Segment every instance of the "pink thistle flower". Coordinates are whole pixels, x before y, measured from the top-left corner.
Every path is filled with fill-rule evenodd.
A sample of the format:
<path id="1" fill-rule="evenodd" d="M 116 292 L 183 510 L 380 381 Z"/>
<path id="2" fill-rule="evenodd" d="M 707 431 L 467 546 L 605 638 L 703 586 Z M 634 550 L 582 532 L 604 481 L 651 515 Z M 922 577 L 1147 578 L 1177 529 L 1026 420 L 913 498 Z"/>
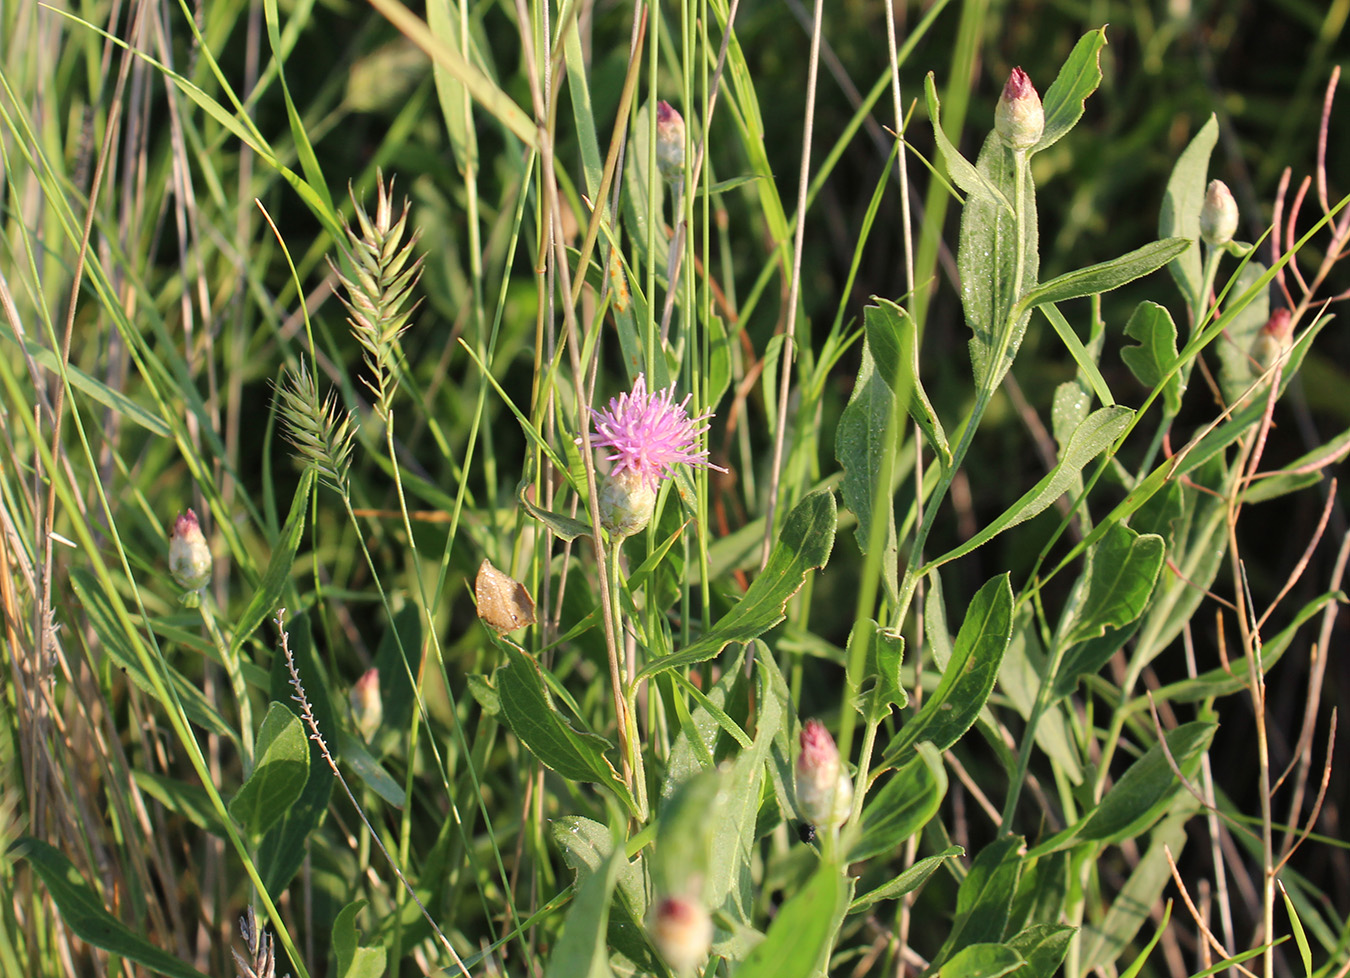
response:
<path id="1" fill-rule="evenodd" d="M 707 450 L 696 450 L 697 437 L 709 429 L 705 421 L 713 415 L 710 411 L 690 419 L 686 410 L 691 394 L 678 404 L 673 403 L 675 385 L 649 395 L 644 374 L 638 376 L 631 392 L 610 400 L 608 410 L 589 409 L 595 428 L 594 447 L 614 449 L 607 459 L 615 464 L 609 474 L 613 477 L 627 471 L 640 478 L 645 487 L 654 491 L 662 478 L 670 478 L 672 465 L 682 463 L 709 468 L 722 472 L 727 470 L 709 462 Z"/>

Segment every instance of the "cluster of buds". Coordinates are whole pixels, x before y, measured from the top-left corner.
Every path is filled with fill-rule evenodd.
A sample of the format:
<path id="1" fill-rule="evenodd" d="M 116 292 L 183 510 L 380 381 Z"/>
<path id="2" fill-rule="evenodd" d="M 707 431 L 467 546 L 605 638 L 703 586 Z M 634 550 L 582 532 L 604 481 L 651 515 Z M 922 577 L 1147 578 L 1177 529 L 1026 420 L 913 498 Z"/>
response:
<path id="1" fill-rule="evenodd" d="M 1011 71 L 995 110 L 995 129 L 1003 141 L 1014 150 L 1024 151 L 1032 147 L 1040 140 L 1044 130 L 1045 117 L 1041 100 L 1027 73 L 1019 66 Z"/>
<path id="2" fill-rule="evenodd" d="M 814 719 L 809 719 L 803 726 L 800 736 L 801 749 L 796 762 L 796 795 L 798 812 L 805 821 L 820 828 L 837 828 L 848 819 L 853 797 L 852 782 L 843 766 L 836 744 L 824 725 Z"/>
<path id="3" fill-rule="evenodd" d="M 199 602 L 201 592 L 209 582 L 212 569 L 212 558 L 209 547 L 203 535 L 195 512 L 189 508 L 175 519 L 170 535 L 168 560 L 170 572 L 176 583 L 185 590 L 184 603 L 194 605 Z"/>
<path id="4" fill-rule="evenodd" d="M 707 909 L 698 901 L 688 897 L 668 896 L 659 900 L 653 905 L 648 922 L 648 930 L 653 942 L 672 970 L 679 975 L 691 974 L 707 958 L 714 934 L 713 924 Z"/>

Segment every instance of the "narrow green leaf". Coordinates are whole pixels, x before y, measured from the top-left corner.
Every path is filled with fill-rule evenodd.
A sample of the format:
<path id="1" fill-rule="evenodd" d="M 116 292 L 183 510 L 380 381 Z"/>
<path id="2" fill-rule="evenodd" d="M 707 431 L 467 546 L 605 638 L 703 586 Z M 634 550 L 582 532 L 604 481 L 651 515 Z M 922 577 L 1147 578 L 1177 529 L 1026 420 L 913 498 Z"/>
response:
<path id="1" fill-rule="evenodd" d="M 939 968 L 939 978 L 998 978 L 1022 967 L 1025 959 L 1014 949 L 1005 945 L 993 943 L 982 943 L 965 947 Z"/>
<path id="2" fill-rule="evenodd" d="M 1007 529 L 1035 516 L 1053 504 L 1077 478 L 1084 467 L 1109 447 L 1128 428 L 1134 413 L 1131 409 L 1120 406 L 1099 409 L 1088 416 L 1075 430 L 1068 444 L 1064 446 L 1057 466 L 1007 510 L 965 543 L 928 563 L 922 570 L 927 570 L 955 559 L 972 551 Z"/>
<path id="3" fill-rule="evenodd" d="M 1291 927 L 1294 939 L 1303 965 L 1306 978 L 1313 978 L 1311 951 L 1303 925 L 1291 899 L 1282 882 L 1278 883 Z"/>
<path id="4" fill-rule="evenodd" d="M 862 835 L 849 854 L 849 862 L 856 862 L 893 851 L 925 826 L 937 812 L 946 793 L 948 782 L 941 754 L 928 742 L 917 744 L 914 757 L 895 772 L 881 789 L 867 803 L 863 812 Z"/>
<path id="5" fill-rule="evenodd" d="M 316 473 L 312 467 L 307 467 L 301 478 L 292 502 L 291 508 L 278 540 L 274 542 L 270 559 L 262 580 L 237 622 L 231 640 L 230 656 L 237 656 L 244 643 L 262 622 L 277 613 L 281 597 L 289 582 L 297 551 L 304 532 L 309 501 Z"/>
<path id="6" fill-rule="evenodd" d="M 1139 341 L 1139 345 L 1121 348 L 1121 358 L 1141 384 L 1150 389 L 1162 386 L 1165 409 L 1169 415 L 1175 415 L 1179 408 L 1184 390 L 1181 373 L 1170 370 L 1178 358 L 1176 325 L 1167 309 L 1155 303 L 1146 301 L 1137 306 L 1125 328 L 1125 336 Z"/>
<path id="7" fill-rule="evenodd" d="M 273 826 L 298 799 L 308 778 L 309 742 L 302 721 L 284 705 L 274 702 L 269 705 L 260 728 L 255 751 L 255 767 L 228 806 L 231 815 L 250 836 L 260 836 Z"/>
<path id="8" fill-rule="evenodd" d="M 1029 855 L 1038 856 L 1069 848 L 1085 841 L 1115 844 L 1135 837 L 1148 829 L 1163 813 L 1181 787 L 1169 764 L 1161 743 L 1155 743 L 1144 755 L 1134 761 L 1096 807 L 1077 823 L 1038 845 Z M 1167 751 L 1183 775 L 1189 779 L 1198 769 L 1202 755 L 1208 748 L 1218 724 L 1211 721 L 1196 720 L 1182 725 L 1166 734 Z"/>
<path id="9" fill-rule="evenodd" d="M 930 741 L 939 752 L 948 750 L 974 723 L 990 694 L 1011 636 L 1013 604 L 1009 575 L 1005 573 L 987 582 L 971 600 L 956 640 L 952 656 L 934 693 L 926 699 L 918 714 L 905 724 L 886 755 L 893 762 L 920 740 Z"/>
<path id="10" fill-rule="evenodd" d="M 873 296 L 876 305 L 868 305 L 864 311 L 864 325 L 867 341 L 878 373 L 892 393 L 906 401 L 909 415 L 917 424 L 944 467 L 951 464 L 951 453 L 944 430 L 922 386 L 919 371 L 917 328 L 911 316 L 895 302 Z"/>
<path id="11" fill-rule="evenodd" d="M 295 105 L 286 80 L 283 61 L 285 53 L 281 41 L 278 23 L 279 17 L 276 0 L 264 0 L 263 8 L 267 34 L 274 58 L 275 75 L 281 89 L 293 145 L 307 182 L 323 204 L 324 213 L 317 214 L 335 240 L 340 240 L 338 228 L 334 219 L 335 213 L 325 177 L 306 130 L 304 121 Z"/>
<path id="12" fill-rule="evenodd" d="M 948 938 L 934 959 L 935 964 L 948 961 L 963 948 L 1001 940 L 1025 858 L 1020 851 L 1024 841 L 1020 836 L 1006 836 L 990 844 L 977 855 L 957 892 L 956 913 Z M 1018 954 L 1017 965 L 1022 962 Z"/>
<path id="13" fill-rule="evenodd" d="M 1164 686 L 1153 693 L 1154 702 L 1196 702 L 1214 697 L 1226 696 L 1247 688 L 1249 681 L 1245 669 L 1235 670 L 1218 666 L 1196 677 L 1178 681 Z M 1348 600 L 1340 591 L 1323 594 L 1304 605 L 1288 626 L 1261 645 L 1260 671 L 1264 676 L 1288 649 L 1298 629 L 1332 602 Z M 1141 700 L 1139 709 L 1147 709 L 1147 702 Z"/>
<path id="14" fill-rule="evenodd" d="M 941 125 L 939 100 L 936 91 L 934 74 L 930 71 L 925 77 L 925 96 L 937 146 L 954 184 L 973 198 L 977 197 L 997 205 L 1011 214 L 1014 209 L 1002 189 L 968 161 L 951 142 Z"/>
<path id="15" fill-rule="evenodd" d="M 964 855 L 965 850 L 960 846 L 953 845 L 935 855 L 920 859 L 894 879 L 855 899 L 850 906 L 849 914 L 863 913 L 879 901 L 896 899 L 915 890 L 927 880 L 941 865 L 947 859 Z"/>
<path id="16" fill-rule="evenodd" d="M 860 367 L 852 393 L 840 416 L 835 435 L 835 456 L 843 470 L 840 492 L 845 506 L 855 514 L 857 521 L 854 533 L 860 551 L 866 555 L 872 546 L 874 516 L 879 508 L 885 524 L 880 551 L 872 557 L 879 562 L 887 594 L 893 597 L 898 593 L 898 543 L 892 495 L 892 471 L 896 445 L 887 436 L 900 437 L 901 431 L 890 432 L 890 424 L 895 405 L 895 395 L 875 366 L 870 337 L 864 341 Z"/>
<path id="17" fill-rule="evenodd" d="M 441 66 L 466 87 L 474 99 L 529 148 L 537 149 L 538 132 L 531 118 L 501 89 L 457 51 L 438 40 L 421 20 L 398 0 L 371 0 L 372 5 L 437 64 Z"/>
<path id="18" fill-rule="evenodd" d="M 1162 537 L 1155 534 L 1141 535 L 1117 522 L 1109 526 L 1105 535 L 1089 550 L 1084 575 L 1086 584 L 1076 596 L 1062 625 L 1064 647 L 1102 636 L 1108 628 L 1117 629 L 1135 621 L 1144 611 L 1161 570 L 1165 549 Z"/>
<path id="19" fill-rule="evenodd" d="M 1017 610 L 1010 642 L 1000 665 L 998 686 L 1024 720 L 1029 718 L 1045 677 L 1047 663 L 1030 602 L 1024 602 Z M 1052 701 L 1042 714 L 1035 731 L 1036 745 L 1055 762 L 1059 771 L 1073 784 L 1081 784 L 1083 775 L 1081 761 L 1063 707 Z"/>
<path id="20" fill-rule="evenodd" d="M 1024 958 L 1025 964 L 1014 972 L 1015 978 L 1053 978 L 1065 956 L 1070 942 L 1077 929 L 1068 925 L 1041 923 L 1032 925 L 1007 941 L 1007 946 L 1017 951 Z"/>
<path id="21" fill-rule="evenodd" d="M 1093 391 L 1104 406 L 1111 406 L 1115 404 L 1113 396 L 1097 365 L 1095 358 L 1084 345 L 1063 315 L 1053 303 L 1044 303 L 1038 307 L 1050 323 L 1068 350 L 1079 368 L 1080 374 L 1090 385 Z M 1075 386 L 1076 382 L 1065 382 Z"/>
<path id="22" fill-rule="evenodd" d="M 824 861 L 809 881 L 781 907 L 763 941 L 753 949 L 736 973 L 737 978 L 812 978 L 819 973 L 830 947 L 838 921 L 843 916 L 852 882 L 847 881 L 839 866 Z"/>
<path id="23" fill-rule="evenodd" d="M 607 939 L 611 901 L 619 873 L 627 864 L 622 845 L 615 844 L 598 868 L 581 879 L 545 972 L 545 978 L 612 978 Z"/>
<path id="24" fill-rule="evenodd" d="M 649 883 L 640 857 L 630 862 L 624 860 L 618 867 L 609 919 L 607 939 L 610 947 L 638 965 L 641 972 L 657 973 L 660 966 L 655 961 L 644 928 L 647 911 L 647 888 Z M 582 885 L 595 874 L 605 871 L 609 860 L 623 850 L 607 826 L 580 816 L 563 816 L 551 822 L 552 833 L 566 863 L 576 874 L 577 886 Z"/>
<path id="25" fill-rule="evenodd" d="M 593 533 L 589 523 L 538 507 L 527 498 L 524 491 L 528 487 L 523 485 L 518 497 L 521 505 L 534 519 L 550 529 L 555 536 L 564 541 L 572 541 L 580 537 L 588 537 Z"/>
<path id="26" fill-rule="evenodd" d="M 1039 285 L 1024 294 L 1019 303 L 1024 308 L 1032 308 L 1044 303 L 1057 302 L 1108 292 L 1161 268 L 1191 245 L 1191 241 L 1183 238 L 1169 238 L 1153 242 L 1118 258 L 1066 273 Z"/>
<path id="27" fill-rule="evenodd" d="M 1202 285 L 1199 219 L 1204 197 L 1210 157 L 1219 133 L 1216 117 L 1212 114 L 1178 158 L 1168 182 L 1160 213 L 1159 238 L 1178 237 L 1188 239 L 1192 243 L 1167 266 L 1189 307 L 1195 309 Z"/>
<path id="28" fill-rule="evenodd" d="M 1033 154 L 1048 148 L 1076 125 L 1083 113 L 1085 101 L 1101 84 L 1100 52 L 1106 43 L 1105 27 L 1088 32 L 1078 41 L 1054 81 L 1046 92 L 1043 102 L 1045 123 L 1042 137 L 1028 153 Z"/>
<path id="29" fill-rule="evenodd" d="M 345 906 L 335 918 L 332 928 L 331 944 L 335 965 L 334 978 L 382 978 L 386 971 L 387 948 L 381 945 L 361 946 L 356 922 L 357 916 L 367 903 L 366 899 L 358 899 Z"/>
<path id="30" fill-rule="evenodd" d="M 25 860 L 44 883 L 65 924 L 84 942 L 139 964 L 156 973 L 171 978 L 207 978 L 203 974 L 182 961 L 175 955 L 161 949 L 130 929 L 105 909 L 101 899 L 62 852 L 44 842 L 31 837 L 22 837 L 7 850 L 12 858 Z"/>
<path id="31" fill-rule="evenodd" d="M 820 490 L 806 496 L 787 517 L 779 539 L 764 569 L 751 585 L 742 599 L 707 634 L 684 649 L 652 661 L 639 671 L 635 681 L 639 682 L 666 671 L 710 659 L 732 642 L 747 642 L 758 637 L 784 619 L 787 601 L 801 588 L 810 572 L 826 564 L 831 553 L 837 521 L 836 505 L 830 490 Z"/>
<path id="32" fill-rule="evenodd" d="M 1034 185 L 1030 166 L 1019 166 L 1013 153 L 995 132 L 990 132 L 975 163 L 980 174 L 1008 200 L 1017 200 L 1019 178 L 1024 184 L 1021 193 L 1025 215 L 1019 230 L 1012 207 L 973 195 L 965 202 L 960 223 L 957 259 L 964 316 L 971 333 L 970 354 L 977 391 L 992 395 L 1016 357 L 1029 320 L 1031 304 L 1019 301 L 1037 284 L 1039 271 L 1038 224 Z"/>
<path id="33" fill-rule="evenodd" d="M 603 784 L 609 788 L 633 811 L 634 805 L 626 786 L 605 755 L 612 746 L 606 739 L 588 731 L 578 731 L 565 719 L 549 697 L 540 674 L 540 667 L 532 656 L 503 640 L 496 643 L 508 660 L 495 671 L 495 684 L 502 707 L 502 718 L 521 741 L 544 765 L 570 780 Z"/>
<path id="34" fill-rule="evenodd" d="M 1135 960 L 1127 970 L 1122 974 L 1121 978 L 1136 978 L 1146 962 L 1150 954 L 1161 938 L 1166 929 L 1169 922 L 1172 908 L 1172 903 L 1170 899 L 1165 905 L 1163 916 L 1153 936 L 1137 956 Z"/>
<path id="35" fill-rule="evenodd" d="M 169 811 L 181 816 L 198 828 L 227 839 L 226 830 L 206 791 L 200 785 L 187 783 L 168 777 L 141 770 L 133 770 L 132 776 L 138 788 L 147 795 L 153 798 Z"/>
<path id="36" fill-rule="evenodd" d="M 1176 798 L 1168 815 L 1150 835 L 1148 849 L 1136 865 L 1102 920 L 1084 927 L 1082 938 L 1083 953 L 1080 968 L 1086 973 L 1099 966 L 1115 963 L 1130 944 L 1171 880 L 1165 851 L 1170 851 L 1174 858 L 1179 859 L 1188 839 L 1187 825 L 1199 804 L 1192 796 L 1186 794 Z"/>
<path id="37" fill-rule="evenodd" d="M 442 64 L 433 62 L 433 74 L 442 118 L 459 173 L 475 172 L 478 168 L 479 158 L 476 131 L 474 124 L 470 99 L 462 82 Z M 437 41 L 450 50 L 460 50 L 461 42 L 458 20 L 451 9 L 450 0 L 429 0 L 426 6 L 428 30 Z"/>
<path id="38" fill-rule="evenodd" d="M 88 396 L 111 412 L 135 423 L 151 433 L 162 438 L 172 437 L 172 432 L 168 425 L 118 391 L 107 386 L 72 363 L 67 363 L 64 368 L 73 388 Z M 59 376 L 60 370 L 55 353 L 31 340 L 24 338 L 23 345 L 26 353 L 40 366 Z M 5 338 L 14 341 L 13 333 L 5 332 Z"/>
<path id="39" fill-rule="evenodd" d="M 406 800 L 406 793 L 403 787 L 390 776 L 360 740 L 343 730 L 339 732 L 338 740 L 339 752 L 344 761 L 363 782 L 385 801 L 395 808 L 402 808 Z M 482 677 L 470 676 L 470 680 Z"/>

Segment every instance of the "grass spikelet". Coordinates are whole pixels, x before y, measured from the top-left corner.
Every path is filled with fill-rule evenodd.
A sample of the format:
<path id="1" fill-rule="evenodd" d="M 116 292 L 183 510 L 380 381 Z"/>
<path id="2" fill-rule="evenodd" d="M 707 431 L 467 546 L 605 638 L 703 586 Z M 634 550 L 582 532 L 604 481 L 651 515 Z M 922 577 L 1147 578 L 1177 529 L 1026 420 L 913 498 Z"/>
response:
<path id="1" fill-rule="evenodd" d="M 292 371 L 285 382 L 277 387 L 280 413 L 285 424 L 285 436 L 297 451 L 296 457 L 305 464 L 315 467 L 319 475 L 344 497 L 347 493 L 347 483 L 354 429 L 350 412 L 344 414 L 338 406 L 335 391 L 321 402 L 314 380 L 302 363 L 300 371 Z"/>
<path id="2" fill-rule="evenodd" d="M 420 234 L 415 230 L 405 239 L 410 202 L 406 197 L 395 221 L 392 198 L 393 181 L 386 185 L 381 174 L 377 174 L 377 199 L 374 217 L 352 196 L 357 228 L 344 221 L 347 240 L 342 247 L 352 269 L 351 278 L 329 258 L 330 263 L 346 294 L 342 299 L 352 333 L 364 350 L 365 360 L 372 376 L 363 380 L 374 396 L 374 411 L 387 425 L 391 400 L 397 388 L 396 364 L 399 338 L 406 329 L 417 303 L 408 304 L 412 290 L 420 277 L 422 258 L 412 254 Z"/>

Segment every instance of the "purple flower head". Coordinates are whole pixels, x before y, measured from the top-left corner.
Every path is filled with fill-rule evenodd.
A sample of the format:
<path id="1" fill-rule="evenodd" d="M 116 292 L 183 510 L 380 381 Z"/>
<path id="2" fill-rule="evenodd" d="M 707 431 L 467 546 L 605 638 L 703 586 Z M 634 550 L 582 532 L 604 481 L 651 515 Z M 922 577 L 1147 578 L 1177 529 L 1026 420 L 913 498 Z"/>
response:
<path id="1" fill-rule="evenodd" d="M 713 414 L 707 412 L 691 419 L 685 409 L 691 394 L 678 404 L 673 403 L 675 385 L 649 395 L 644 374 L 638 376 L 631 392 L 610 400 L 608 410 L 590 410 L 597 437 L 593 441 L 594 447 L 614 449 L 607 459 L 614 463 L 611 476 L 627 470 L 640 477 L 649 488 L 656 489 L 660 479 L 670 476 L 671 465 L 682 463 L 726 471 L 708 461 L 707 451 L 695 449 L 698 436 L 709 429 L 705 421 Z"/>

